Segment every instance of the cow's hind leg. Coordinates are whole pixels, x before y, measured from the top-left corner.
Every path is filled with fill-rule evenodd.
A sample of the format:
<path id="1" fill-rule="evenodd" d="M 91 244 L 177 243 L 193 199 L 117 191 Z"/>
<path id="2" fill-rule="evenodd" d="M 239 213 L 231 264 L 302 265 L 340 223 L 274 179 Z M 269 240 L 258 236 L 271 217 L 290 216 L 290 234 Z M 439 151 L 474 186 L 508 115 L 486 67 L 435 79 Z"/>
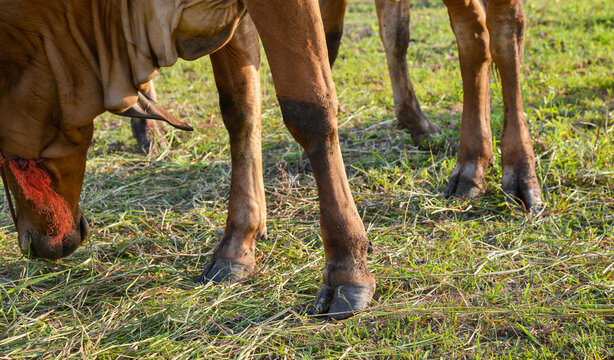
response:
<path id="1" fill-rule="evenodd" d="M 429 136 L 440 132 L 440 128 L 425 117 L 421 110 L 410 79 L 406 58 L 409 42 L 409 22 L 410 0 L 404 0 L 398 1 L 382 0 L 375 1 L 379 25 L 380 37 L 384 46 L 386 55 L 388 68 L 393 90 L 394 105 L 399 127 L 408 130 L 415 144 L 422 142 Z"/>
<path id="2" fill-rule="evenodd" d="M 232 164 L 232 169 L 228 213 L 225 233 L 214 254 L 213 258 L 201 275 L 200 282 L 212 281 L 237 280 L 243 278 L 253 269 L 255 262 L 254 250 L 258 239 L 266 235 L 265 221 L 266 211 L 262 170 L 261 147 L 261 98 L 259 72 L 260 60 L 260 51 L 257 31 L 248 16 L 241 22 L 230 42 L 210 56 L 219 93 L 219 99 L 223 120 L 229 134 Z"/>
<path id="3" fill-rule="evenodd" d="M 486 15 L 480 0 L 443 0 L 447 7 L 452 27 L 458 43 L 459 58 L 463 83 L 463 109 L 460 133 L 460 142 L 456 167 L 453 171 L 445 195 L 454 195 L 462 197 L 476 197 L 484 192 L 486 172 L 493 160 L 492 138 L 490 124 L 489 83 L 489 69 L 491 62 L 491 57 L 489 49 L 489 36 L 486 26 Z"/>
<path id="4" fill-rule="evenodd" d="M 525 20 L 524 12 L 521 0 L 489 0 L 487 11 L 487 25 L 491 38 L 490 49 L 501 78 L 504 109 L 504 126 L 502 142 L 502 162 L 503 172 L 502 187 L 504 191 L 514 197 L 523 201 L 528 210 L 542 203 L 541 189 L 535 171 L 535 159 L 528 127 L 523 114 L 519 75 L 523 52 L 523 43 Z"/>
<path id="5" fill-rule="evenodd" d="M 337 319 L 347 317 L 367 306 L 373 295 L 375 288 L 374 278 L 367 268 L 366 258 L 369 241 L 351 194 L 341 155 L 337 130 L 337 99 L 326 54 L 323 27 L 315 0 L 292 1 L 284 0 L 247 0 L 248 10 L 258 28 L 271 68 L 276 91 L 282 110 L 284 122 L 293 136 L 305 150 L 310 160 L 319 195 L 321 230 L 325 249 L 326 265 L 323 275 L 324 285 L 316 301 L 316 311 Z"/>
<path id="6" fill-rule="evenodd" d="M 159 141 L 160 145 L 164 150 L 167 146 L 164 139 L 164 133 L 163 129 L 164 125 L 159 120 L 154 120 L 131 118 L 131 125 L 133 135 L 137 141 L 138 147 L 138 151 L 144 154 L 149 154 L 156 144 L 156 139 Z M 153 81 L 150 81 L 149 86 L 149 90 L 147 93 L 152 99 L 156 100 L 156 94 Z"/>

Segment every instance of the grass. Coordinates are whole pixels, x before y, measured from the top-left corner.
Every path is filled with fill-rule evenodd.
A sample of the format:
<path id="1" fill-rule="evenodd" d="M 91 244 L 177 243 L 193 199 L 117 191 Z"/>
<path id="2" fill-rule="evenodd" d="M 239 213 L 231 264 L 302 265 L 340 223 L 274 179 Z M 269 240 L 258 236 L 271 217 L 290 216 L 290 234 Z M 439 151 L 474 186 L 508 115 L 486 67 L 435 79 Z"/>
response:
<path id="1" fill-rule="evenodd" d="M 350 1 L 346 32 L 334 74 L 340 100 L 347 110 L 339 119 L 343 151 L 353 193 L 374 248 L 368 263 L 379 281 L 375 299 L 368 311 L 341 323 L 326 323 L 302 314 L 319 289 L 323 255 L 318 220 L 317 196 L 311 175 L 303 171 L 302 151 L 283 126 L 266 63 L 262 72 L 264 97 L 263 138 L 268 238 L 259 244 L 257 272 L 243 283 L 204 287 L 195 283 L 224 229 L 230 174 L 229 147 L 217 105 L 217 97 L 208 58 L 162 70 L 157 87 L 162 103 L 198 129 L 194 133 L 168 132 L 169 151 L 146 158 L 138 155 L 126 121 L 106 114 L 96 120 L 95 140 L 90 152 L 81 205 L 92 226 L 91 239 L 73 255 L 57 263 L 21 258 L 6 204 L 0 216 L 2 242 L 0 248 L 0 358 L 124 358 L 314 358 L 495 358 L 514 359 L 579 358 L 606 359 L 614 357 L 614 36 L 614 3 L 609 0 L 581 1 L 536 0 L 526 3 L 528 22 L 523 73 L 523 98 L 537 155 L 537 168 L 548 207 L 536 217 L 524 213 L 519 205 L 507 202 L 500 188 L 500 158 L 488 175 L 486 195 L 476 200 L 444 199 L 441 195 L 455 162 L 462 97 L 456 49 L 444 6 L 439 1 L 416 1 L 413 7 L 409 61 L 414 84 L 425 113 L 443 128 L 443 133 L 421 148 L 414 145 L 407 133 L 397 130 L 382 46 L 379 41 L 373 3 L 366 0 Z M 496 149 L 503 124 L 499 83 L 492 82 L 492 123 Z"/>

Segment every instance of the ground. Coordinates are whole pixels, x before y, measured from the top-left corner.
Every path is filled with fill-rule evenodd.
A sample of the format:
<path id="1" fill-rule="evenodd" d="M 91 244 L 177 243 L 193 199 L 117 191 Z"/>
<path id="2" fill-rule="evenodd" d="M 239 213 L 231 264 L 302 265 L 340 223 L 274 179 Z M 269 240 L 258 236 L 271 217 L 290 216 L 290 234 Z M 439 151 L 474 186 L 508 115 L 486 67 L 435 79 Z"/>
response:
<path id="1" fill-rule="evenodd" d="M 262 71 L 264 95 L 263 138 L 268 238 L 259 243 L 257 272 L 241 284 L 201 286 L 195 282 L 223 232 L 230 175 L 230 156 L 208 58 L 162 70 L 157 90 L 162 103 L 197 129 L 194 133 L 168 131 L 169 150 L 149 157 L 139 156 L 127 121 L 106 114 L 97 119 L 81 203 L 93 231 L 88 242 L 74 254 L 58 263 L 26 259 L 20 256 L 6 203 L 0 216 L 0 358 L 314 358 L 584 358 L 605 359 L 614 357 L 614 28 L 614 1 L 536 0 L 525 3 L 528 18 L 525 60 L 522 68 L 525 109 L 537 154 L 537 169 L 547 205 L 541 214 L 529 215 L 517 204 L 506 200 L 500 188 L 500 158 L 487 177 L 487 194 L 476 200 L 445 199 L 442 194 L 455 163 L 462 95 L 455 43 L 443 5 L 435 0 L 413 2 L 409 60 L 412 79 L 426 115 L 442 128 L 444 133 L 418 148 L 407 133 L 397 130 L 383 50 L 379 41 L 373 3 L 367 0 L 350 0 L 346 32 L 334 73 L 339 98 L 346 110 L 339 118 L 343 152 L 353 194 L 373 245 L 368 264 L 379 282 L 370 310 L 341 323 L 328 323 L 303 314 L 318 292 L 323 261 L 315 186 L 300 149 L 283 126 L 266 64 Z M 492 123 L 497 157 L 502 123 L 500 83 L 492 81 Z"/>

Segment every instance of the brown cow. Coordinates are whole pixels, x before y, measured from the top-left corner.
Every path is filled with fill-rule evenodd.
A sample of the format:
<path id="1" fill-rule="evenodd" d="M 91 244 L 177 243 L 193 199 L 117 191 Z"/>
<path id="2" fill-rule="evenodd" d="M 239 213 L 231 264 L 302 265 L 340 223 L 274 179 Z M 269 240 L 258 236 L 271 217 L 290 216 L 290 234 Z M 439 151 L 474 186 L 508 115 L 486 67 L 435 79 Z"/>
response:
<path id="1" fill-rule="evenodd" d="M 457 38 L 464 91 L 464 99 L 458 160 L 445 192 L 447 196 L 474 197 L 483 194 L 487 169 L 494 160 L 490 124 L 489 82 L 491 58 L 493 58 L 501 76 L 504 107 L 504 128 L 502 144 L 503 174 L 502 189 L 515 198 L 522 200 L 527 210 L 542 203 L 541 191 L 535 171 L 535 160 L 527 125 L 523 115 L 520 92 L 519 73 L 522 57 L 525 15 L 520 0 L 490 0 L 487 13 L 482 0 L 443 0 L 448 9 L 452 26 Z M 409 38 L 409 10 L 410 0 L 375 0 L 381 39 L 384 45 L 392 85 L 396 116 L 400 127 L 408 130 L 416 144 L 440 131 L 438 126 L 430 122 L 421 111 L 410 80 L 406 60 Z M 330 65 L 335 62 L 340 44 L 347 0 L 319 0 L 326 36 Z M 153 134 L 158 131 L 158 123 L 140 121 L 136 124 L 133 120 L 133 128 L 141 149 L 148 150 L 153 141 Z M 248 106 L 236 111 L 253 112 Z"/>
<path id="2" fill-rule="evenodd" d="M 500 74 L 503 91 L 504 115 L 504 127 L 502 143 L 503 176 L 502 187 L 505 192 L 522 201 L 528 210 L 542 203 L 541 191 L 535 171 L 535 160 L 528 128 L 523 115 L 519 76 L 523 52 L 525 17 L 521 0 L 491 0 L 487 1 L 477 0 L 444 0 L 458 44 L 464 95 L 464 104 L 457 164 L 451 176 L 446 192 L 448 196 L 474 197 L 483 194 L 486 171 L 494 159 L 490 126 L 489 73 L 492 57 Z M 405 59 L 409 40 L 409 12 L 410 0 L 375 0 L 381 39 L 384 44 L 393 91 L 396 115 L 401 128 L 406 128 L 411 134 L 414 141 L 418 142 L 439 131 L 438 127 L 427 120 L 421 111 L 410 80 Z M 345 9 L 348 0 L 320 0 L 331 66 L 335 61 L 342 34 Z"/>
<path id="3" fill-rule="evenodd" d="M 483 193 L 486 171 L 494 159 L 490 126 L 489 74 L 492 57 L 500 74 L 503 91 L 504 115 L 504 126 L 502 144 L 503 176 L 502 187 L 505 192 L 523 201 L 528 210 L 542 203 L 541 191 L 535 171 L 535 160 L 528 128 L 523 115 L 519 76 L 524 44 L 525 16 L 521 0 L 491 0 L 487 1 L 477 0 L 443 0 L 448 10 L 452 27 L 457 39 L 464 94 L 464 104 L 457 164 L 452 174 L 446 191 L 447 195 L 474 197 Z M 426 120 L 419 107 L 410 82 L 405 59 L 409 40 L 409 12 L 410 0 L 375 0 L 380 30 L 380 36 L 384 45 L 393 89 L 395 108 L 400 127 L 408 129 L 416 142 L 438 131 L 437 127 Z M 335 60 L 343 29 L 343 21 L 347 0 L 320 0 L 331 65 Z"/>
<path id="4" fill-rule="evenodd" d="M 71 254 L 87 237 L 87 225 L 78 204 L 84 174 L 87 150 L 91 141 L 94 117 L 105 110 L 129 116 L 137 115 L 168 120 L 182 126 L 142 93 L 160 66 L 171 66 L 179 57 L 190 60 L 215 51 L 229 40 L 236 31 L 236 35 L 216 57 L 224 63 L 216 67 L 225 124 L 230 134 L 233 168 L 229 209 L 226 231 L 212 261 L 203 274 L 203 279 L 218 280 L 240 276 L 254 264 L 254 248 L 257 238 L 265 233 L 265 214 L 260 147 L 260 93 L 258 88 L 252 89 L 243 80 L 257 76 L 258 59 L 254 58 L 254 32 L 244 12 L 247 8 L 260 35 L 271 66 L 275 86 L 286 126 L 309 156 L 320 197 L 321 226 L 326 256 L 323 288 L 318 297 L 316 310 L 333 318 L 343 318 L 367 306 L 374 292 L 375 281 L 366 264 L 368 240 L 350 192 L 339 146 L 336 112 L 337 100 L 326 52 L 323 28 L 316 0 L 163 0 L 0 0 L 0 43 L 4 46 L 0 56 L 0 148 L 8 185 L 15 198 L 18 239 L 22 252 L 53 259 Z M 39 159 L 26 162 L 49 176 L 51 187 L 67 204 L 74 223 L 68 235 L 56 241 L 55 226 L 45 214 L 41 214 L 16 173 L 23 159 Z M 253 113 L 239 112 L 246 104 L 255 109 Z"/>

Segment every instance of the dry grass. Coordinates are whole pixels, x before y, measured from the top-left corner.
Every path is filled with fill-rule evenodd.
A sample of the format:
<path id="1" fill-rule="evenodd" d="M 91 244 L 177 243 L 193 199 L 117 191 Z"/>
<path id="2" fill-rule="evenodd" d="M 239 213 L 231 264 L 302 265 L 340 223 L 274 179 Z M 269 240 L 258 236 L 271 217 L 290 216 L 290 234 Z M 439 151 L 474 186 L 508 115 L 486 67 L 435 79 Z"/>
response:
<path id="1" fill-rule="evenodd" d="M 348 111 L 339 118 L 343 150 L 354 196 L 375 249 L 368 259 L 379 284 L 370 310 L 342 323 L 326 323 L 302 314 L 319 289 L 323 253 L 319 231 L 317 198 L 312 177 L 303 171 L 302 151 L 283 127 L 266 64 L 263 70 L 264 106 L 263 137 L 268 239 L 259 243 L 257 272 L 243 283 L 215 286 L 198 286 L 195 281 L 223 232 L 230 175 L 229 151 L 207 58 L 163 70 L 158 89 L 163 103 L 199 129 L 192 134 L 169 131 L 170 151 L 146 158 L 135 154 L 136 146 L 125 121 L 106 115 L 98 119 L 94 145 L 90 154 L 81 204 L 94 231 L 85 246 L 59 264 L 22 258 L 19 253 L 7 210 L 0 215 L 4 240 L 0 246 L 0 358 L 175 358 L 588 358 L 614 358 L 614 119 L 614 32 L 614 5 L 610 0 L 576 1 L 538 0 L 525 4 L 529 17 L 523 92 L 538 159 L 538 173 L 548 205 L 542 214 L 530 217 L 516 204 L 507 202 L 498 186 L 502 170 L 498 164 L 489 172 L 487 195 L 477 200 L 445 200 L 441 195 L 454 164 L 462 95 L 455 47 L 444 7 L 437 1 L 418 1 L 412 14 L 411 72 L 425 113 L 445 130 L 425 147 L 415 147 L 408 134 L 396 129 L 384 56 L 377 35 L 373 5 L 367 0 L 356 0 L 349 4 L 348 29 L 334 73 L 340 99 Z M 500 135 L 502 124 L 500 86 L 493 82 L 493 134 Z"/>

